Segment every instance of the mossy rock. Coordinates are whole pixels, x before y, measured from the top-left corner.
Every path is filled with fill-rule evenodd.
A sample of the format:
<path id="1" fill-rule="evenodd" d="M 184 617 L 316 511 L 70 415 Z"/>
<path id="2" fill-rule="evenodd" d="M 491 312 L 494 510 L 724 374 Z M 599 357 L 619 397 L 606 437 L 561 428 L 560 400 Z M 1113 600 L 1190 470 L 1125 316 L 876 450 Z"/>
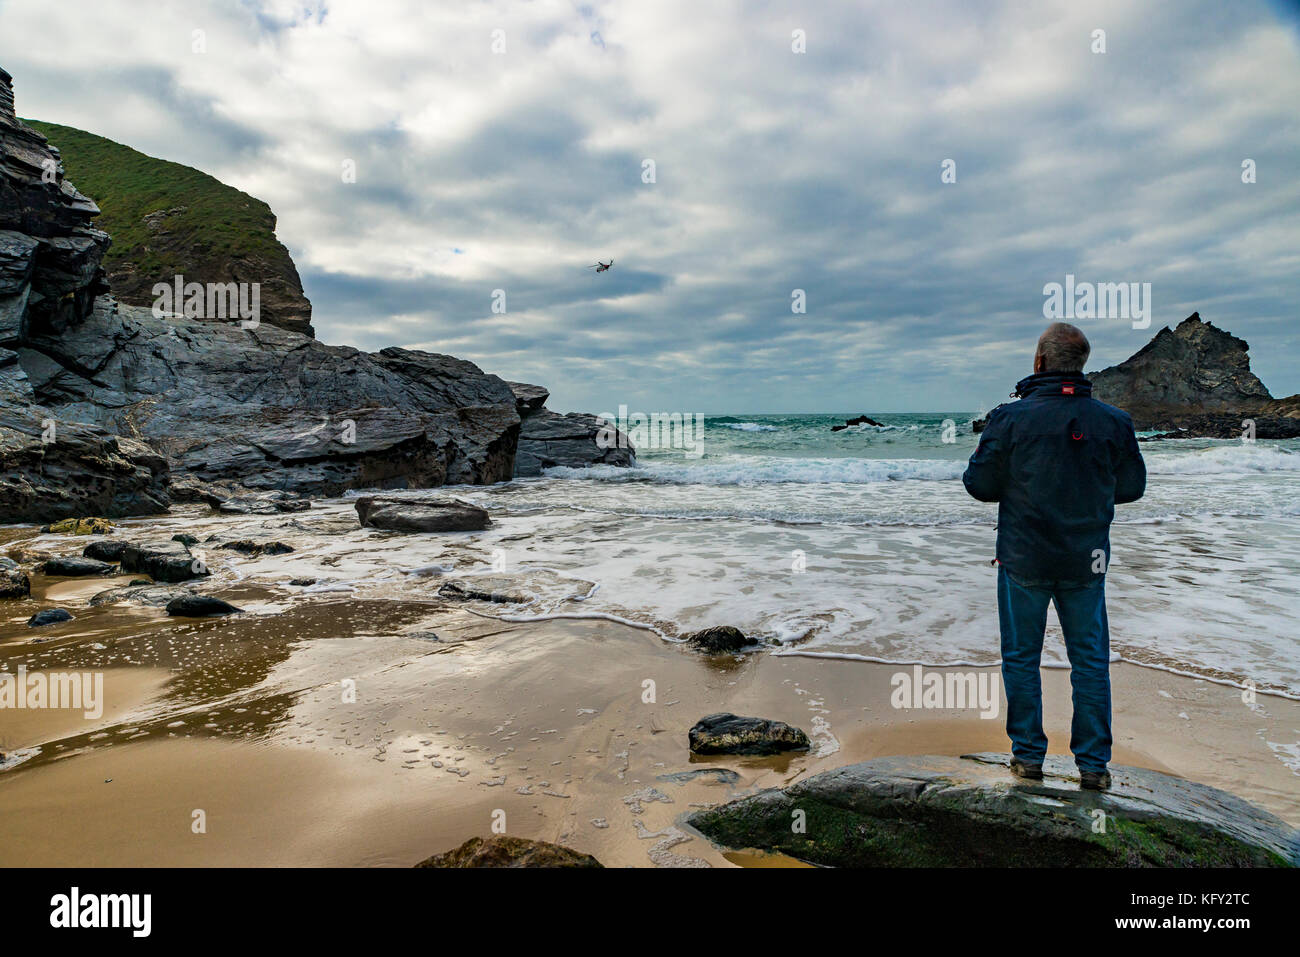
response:
<path id="1" fill-rule="evenodd" d="M 427 858 L 413 866 L 420 868 L 598 868 L 604 867 L 594 857 L 557 844 L 501 835 L 486 838 L 474 837 L 453 850 Z"/>
<path id="2" fill-rule="evenodd" d="M 87 517 L 85 518 L 70 518 L 53 523 L 47 527 L 48 532 L 54 534 L 97 535 L 110 534 L 116 526 L 112 521 L 98 517 Z"/>
<path id="3" fill-rule="evenodd" d="M 825 772 L 785 789 L 772 789 L 691 815 L 687 822 L 720 846 L 778 851 L 809 862 L 832 866 L 1255 867 L 1300 866 L 1300 835 L 1282 820 L 1227 792 L 1146 769 L 1112 766 L 1113 787 L 1109 792 L 1081 791 L 1071 761 L 1049 757 L 1043 781 L 1025 781 L 1010 776 L 1006 755 L 978 754 L 962 756 L 907 756 L 882 758 Z"/>

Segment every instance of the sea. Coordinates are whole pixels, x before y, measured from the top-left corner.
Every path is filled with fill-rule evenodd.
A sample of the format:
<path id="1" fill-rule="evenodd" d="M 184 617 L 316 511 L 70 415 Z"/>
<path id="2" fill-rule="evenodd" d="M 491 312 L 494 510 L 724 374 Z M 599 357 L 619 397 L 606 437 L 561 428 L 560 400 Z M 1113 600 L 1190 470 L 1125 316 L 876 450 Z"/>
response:
<path id="1" fill-rule="evenodd" d="M 711 625 L 733 625 L 765 642 L 770 652 L 934 665 L 991 664 L 999 661 L 994 557 L 996 507 L 969 498 L 959 478 L 979 439 L 968 413 L 874 414 L 875 422 L 832 431 L 854 414 L 705 415 L 696 445 L 637 449 L 636 467 L 554 468 L 539 477 L 483 488 L 459 488 L 457 496 L 487 508 L 497 520 L 497 541 L 485 540 L 495 568 L 529 580 L 534 603 L 515 616 L 608 615 L 650 626 L 668 638 Z M 1300 697 L 1300 441 L 1165 439 L 1141 443 L 1149 474 L 1145 498 L 1117 508 L 1107 586 L 1114 658 Z M 1065 667 L 1064 649 L 1054 611 L 1049 621 L 1044 663 Z"/>
<path id="2" fill-rule="evenodd" d="M 523 602 L 473 602 L 478 613 L 513 620 L 600 617 L 627 622 L 672 642 L 707 626 L 733 625 L 759 641 L 753 653 L 943 666 L 995 665 L 1000 661 L 995 583 L 996 506 L 971 500 L 959 479 L 978 441 L 967 413 L 875 414 L 875 422 L 832 431 L 854 414 L 707 415 L 688 447 L 639 447 L 635 467 L 552 468 L 541 476 L 488 486 L 452 486 L 439 492 L 487 508 L 493 521 L 486 531 L 452 535 L 406 535 L 357 528 L 352 496 L 318 503 L 290 521 L 306 547 L 244 566 L 223 562 L 214 582 L 241 575 L 318 578 L 303 597 L 326 591 L 365 599 L 434 600 L 445 579 L 485 576 Z M 1300 441 L 1153 440 L 1141 443 L 1150 476 L 1144 499 L 1117 507 L 1107 588 L 1113 659 L 1300 699 Z M 1051 611 L 1043 659 L 1047 667 L 1068 667 L 1058 623 Z"/>

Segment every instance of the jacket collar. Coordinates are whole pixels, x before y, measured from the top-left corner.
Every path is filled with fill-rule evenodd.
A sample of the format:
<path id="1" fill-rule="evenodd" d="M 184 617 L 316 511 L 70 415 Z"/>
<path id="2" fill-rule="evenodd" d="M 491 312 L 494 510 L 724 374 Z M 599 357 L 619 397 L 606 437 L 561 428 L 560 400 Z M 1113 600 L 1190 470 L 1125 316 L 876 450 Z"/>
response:
<path id="1" fill-rule="evenodd" d="M 1057 395 L 1091 396 L 1092 383 L 1081 373 L 1044 372 L 1033 374 L 1024 378 L 1018 382 L 1012 396 L 1022 398 L 1037 392 L 1040 396 Z"/>

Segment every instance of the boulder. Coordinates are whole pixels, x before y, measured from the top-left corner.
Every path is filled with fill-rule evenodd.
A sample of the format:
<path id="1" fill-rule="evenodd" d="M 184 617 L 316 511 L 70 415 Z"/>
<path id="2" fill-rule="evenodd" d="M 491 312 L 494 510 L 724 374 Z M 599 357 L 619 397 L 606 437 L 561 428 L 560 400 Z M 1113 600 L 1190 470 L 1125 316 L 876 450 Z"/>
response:
<path id="1" fill-rule="evenodd" d="M 1300 835 L 1282 820 L 1224 791 L 1154 771 L 1113 765 L 1113 788 L 1107 792 L 1082 791 L 1071 760 L 1049 757 L 1042 782 L 1012 778 L 1005 754 L 973 754 L 959 758 L 944 756 L 885 757 L 824 772 L 784 789 L 772 789 L 690 815 L 689 824 L 724 847 L 769 849 L 818 864 L 846 867 L 945 866 L 1014 867 L 1243 867 L 1300 866 Z M 805 828 L 790 827 L 793 813 L 802 812 Z"/>
<path id="2" fill-rule="evenodd" d="M 453 850 L 430 857 L 413 866 L 419 868 L 599 868 L 603 866 L 593 856 L 556 844 L 502 835 L 495 835 L 486 839 L 474 837 Z"/>
<path id="3" fill-rule="evenodd" d="M 202 561 L 196 558 L 185 545 L 175 542 L 167 542 L 153 545 L 129 544 L 123 551 L 121 558 L 122 571 L 145 573 L 158 582 L 176 583 L 210 575 Z"/>
<path id="4" fill-rule="evenodd" d="M 120 540 L 102 540 L 89 543 L 82 551 L 84 557 L 97 560 L 103 562 L 120 563 L 124 552 L 131 543 Z"/>
<path id="5" fill-rule="evenodd" d="M 402 532 L 435 532 L 481 530 L 489 525 L 489 516 L 485 510 L 472 505 L 443 498 L 362 496 L 356 499 L 355 506 L 362 526 Z"/>
<path id="6" fill-rule="evenodd" d="M 531 384 L 507 381 L 506 385 L 510 388 L 515 398 L 516 408 L 522 419 L 530 414 L 543 408 L 549 396 L 549 391 L 545 387 Z"/>
<path id="7" fill-rule="evenodd" d="M 54 557 L 46 561 L 41 568 L 42 573 L 49 576 L 63 576 L 67 577 L 99 575 L 110 574 L 116 570 L 116 566 L 110 563 L 91 558 L 79 556 Z"/>
<path id="8" fill-rule="evenodd" d="M 753 640 L 747 637 L 738 629 L 732 626 L 717 626 L 687 634 L 683 638 L 691 646 L 708 653 L 723 653 L 732 652 L 753 644 Z"/>
<path id="9" fill-rule="evenodd" d="M 561 414 L 543 408 L 524 417 L 520 432 L 514 474 L 518 476 L 539 476 L 544 469 L 558 466 L 582 468 L 600 464 L 628 467 L 635 465 L 635 450 L 627 436 L 600 417 L 584 413 Z"/>
<path id="10" fill-rule="evenodd" d="M 30 595 L 30 582 L 27 574 L 17 567 L 15 563 L 10 563 L 12 567 L 0 565 L 0 599 L 16 599 L 25 598 Z"/>
<path id="11" fill-rule="evenodd" d="M 73 620 L 73 616 L 66 609 L 56 608 L 42 610 L 31 617 L 27 623 L 29 627 L 41 627 Z"/>
<path id="12" fill-rule="evenodd" d="M 771 755 L 792 751 L 808 750 L 810 743 L 806 734 L 800 729 L 778 721 L 753 717 L 744 717 L 726 713 L 718 713 L 701 718 L 688 732 L 690 751 L 695 754 L 708 755 L 716 754 Z"/>
<path id="13" fill-rule="evenodd" d="M 222 616 L 241 613 L 241 609 L 213 596 L 193 594 L 184 594 L 171 599 L 165 606 L 167 614 L 171 616 L 198 617 Z"/>

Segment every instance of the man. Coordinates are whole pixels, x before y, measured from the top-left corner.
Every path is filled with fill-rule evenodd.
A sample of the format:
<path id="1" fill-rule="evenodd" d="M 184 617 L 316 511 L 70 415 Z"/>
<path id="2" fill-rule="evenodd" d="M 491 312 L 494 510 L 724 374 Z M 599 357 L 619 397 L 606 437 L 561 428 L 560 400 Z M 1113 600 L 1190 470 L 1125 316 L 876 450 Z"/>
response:
<path id="1" fill-rule="evenodd" d="M 1016 384 L 1019 401 L 999 406 L 991 414 L 962 480 L 968 492 L 979 501 L 999 503 L 997 544 L 998 596 L 1003 678 L 1008 703 L 1007 732 L 1012 742 L 1011 772 L 1023 778 L 1040 780 L 1048 742 L 1042 727 L 1040 663 L 1049 602 L 1055 604 L 1071 667 L 1073 714 L 1070 744 L 1084 789 L 1103 790 L 1110 787 L 1111 711 L 1108 626 L 1104 595 L 1105 572 L 1110 560 L 1109 528 L 1115 505 L 1135 501 L 1145 493 L 1146 472 L 1129 414 L 1092 398 L 1091 383 L 1081 374 L 1091 349 L 1081 329 L 1066 323 L 1054 323 L 1039 337 L 1033 374 Z"/>

